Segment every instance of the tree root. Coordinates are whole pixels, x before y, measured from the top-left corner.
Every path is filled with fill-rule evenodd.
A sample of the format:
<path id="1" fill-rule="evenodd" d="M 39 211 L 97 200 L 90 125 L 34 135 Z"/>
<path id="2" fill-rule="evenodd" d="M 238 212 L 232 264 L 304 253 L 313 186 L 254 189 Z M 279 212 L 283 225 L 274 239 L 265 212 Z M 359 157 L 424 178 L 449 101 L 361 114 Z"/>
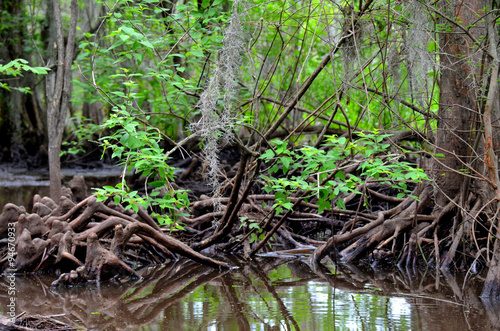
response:
<path id="1" fill-rule="evenodd" d="M 197 262 L 216 268 L 230 268 L 226 263 L 215 260 L 205 256 L 197 252 L 187 245 L 180 241 L 174 238 L 161 233 L 159 233 L 147 225 L 142 223 L 135 222 L 130 224 L 124 229 L 123 240 L 123 246 L 128 241 L 133 234 L 139 233 L 147 235 L 162 245 L 169 250 L 191 259 Z"/>
<path id="2" fill-rule="evenodd" d="M 216 269 L 228 269 L 229 265 L 204 255 L 207 251 L 244 252 L 248 258 L 257 253 L 284 256 L 310 254 L 310 262 L 314 267 L 326 254 L 347 263 L 366 258 L 374 267 L 385 261 L 412 271 L 421 263 L 437 265 L 444 272 L 457 265 L 457 254 L 463 246 L 464 239 L 479 230 L 473 230 L 481 213 L 479 200 L 475 200 L 474 212 L 455 227 L 450 226 L 457 198 L 441 209 L 433 208 L 431 184 L 415 188 L 413 194 L 419 196 L 418 200 L 393 198 L 390 186 L 372 181 L 359 187 L 363 197 L 353 194 L 337 197 L 348 203 L 346 210 L 336 208 L 320 213 L 316 198 L 306 191 L 287 198 L 294 206 L 280 215 L 272 205 L 276 196 L 261 193 L 256 182 L 259 166 L 243 153 L 238 173 L 232 180 L 234 185 L 230 195 L 219 200 L 223 205 L 221 210 L 215 210 L 216 199 L 204 198 L 191 204 L 192 218 L 184 218 L 185 231 L 159 227 L 146 209 L 139 209 L 136 213 L 112 202 L 98 202 L 96 196 L 82 197 L 72 202 L 64 196 L 58 205 L 48 198 L 34 197 L 34 212 L 30 215 L 21 207 L 7 203 L 0 217 L 0 228 L 3 234 L 0 245 L 9 243 L 5 233 L 13 222 L 17 232 L 16 248 L 18 269 L 26 271 L 58 269 L 65 273 L 54 284 L 70 284 L 84 280 L 104 280 L 119 276 L 123 277 L 138 276 L 132 266 L 167 262 L 181 256 Z M 490 254 L 480 246 L 491 241 L 491 230 L 478 239 L 474 238 L 477 247 L 487 258 Z M 0 246 L 0 271 L 7 269 L 8 251 L 6 246 Z M 483 258 L 481 253 L 471 251 L 469 255 L 476 260 Z M 379 203 L 367 206 L 364 199 Z M 269 253 L 270 248 L 279 247 L 278 252 Z"/>
<path id="3" fill-rule="evenodd" d="M 140 209 L 137 214 L 130 214 L 128 210 L 113 204 L 108 205 L 97 201 L 95 196 L 83 197 L 80 188 L 82 181 L 80 177 L 71 185 L 75 192 L 62 197 L 59 204 L 46 197 L 35 196 L 33 213 L 27 213 L 23 207 L 7 204 L 0 215 L 0 234 L 7 235 L 8 228 L 13 228 L 16 232 L 15 241 L 7 238 L 0 241 L 0 272 L 10 267 L 7 243 L 15 244 L 15 266 L 17 271 L 32 271 L 58 269 L 65 271 L 53 284 L 71 284 L 88 280 L 97 280 L 98 282 L 118 276 L 123 277 L 140 277 L 131 266 L 155 263 L 164 263 L 171 259 L 177 259 L 176 253 L 199 263 L 219 269 L 228 269 L 229 265 L 206 256 L 194 250 L 179 240 L 165 234 L 145 209 Z M 74 203 L 68 196 L 78 196 Z M 139 246 L 136 242 L 143 242 Z"/>

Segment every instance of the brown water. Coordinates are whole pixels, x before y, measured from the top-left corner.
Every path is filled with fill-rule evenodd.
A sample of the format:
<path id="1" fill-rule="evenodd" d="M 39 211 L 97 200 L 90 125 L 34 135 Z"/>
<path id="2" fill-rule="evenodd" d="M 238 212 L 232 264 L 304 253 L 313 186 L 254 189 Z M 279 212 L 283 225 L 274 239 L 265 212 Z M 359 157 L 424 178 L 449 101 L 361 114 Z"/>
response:
<path id="1" fill-rule="evenodd" d="M 340 330 L 494 330 L 500 328 L 500 306 L 482 302 L 477 296 L 477 286 L 481 283 L 476 279 L 471 279 L 462 290 L 462 282 L 455 278 L 436 277 L 431 274 L 410 277 L 402 273 L 366 272 L 350 267 L 335 268 L 333 264 L 327 263 L 315 273 L 304 263 L 298 259 L 285 263 L 281 260 L 265 259 L 242 263 L 235 257 L 229 262 L 240 267 L 224 273 L 190 262 L 179 262 L 162 267 L 143 271 L 146 280 L 137 283 L 103 284 L 88 283 L 70 288 L 52 288 L 48 286 L 55 276 L 16 275 L 16 313 L 51 315 L 60 320 L 71 321 L 79 326 L 95 330 Z M 0 287 L 0 312 L 5 313 L 9 298 L 5 277 Z"/>

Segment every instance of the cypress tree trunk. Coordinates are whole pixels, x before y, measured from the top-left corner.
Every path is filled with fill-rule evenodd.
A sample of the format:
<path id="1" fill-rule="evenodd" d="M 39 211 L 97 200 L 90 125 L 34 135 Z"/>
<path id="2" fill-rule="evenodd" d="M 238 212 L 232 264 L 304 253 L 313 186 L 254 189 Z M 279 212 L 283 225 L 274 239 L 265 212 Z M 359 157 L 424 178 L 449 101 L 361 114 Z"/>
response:
<path id="1" fill-rule="evenodd" d="M 495 146 L 499 145 L 492 129 L 492 124 L 498 117 L 499 111 L 498 100 L 498 58 L 496 51 L 498 36 L 491 13 L 485 17 L 489 4 L 486 0 L 461 1 L 440 1 L 439 11 L 448 18 L 441 17 L 440 23 L 447 25 L 449 29 L 440 33 L 440 62 L 441 66 L 440 85 L 440 101 L 438 125 L 436 137 L 436 152 L 444 154 L 444 158 L 434 163 L 434 172 L 437 188 L 435 196 L 437 207 L 445 205 L 451 198 L 470 215 L 477 215 L 479 211 L 471 210 L 473 204 L 479 201 L 480 206 L 487 206 L 480 212 L 488 218 L 488 222 L 499 225 L 500 180 L 498 174 L 498 159 L 495 153 Z M 493 241 L 494 251 L 490 261 L 489 270 L 482 297 L 500 297 L 500 246 L 497 230 L 488 237 Z M 457 211 L 456 219 L 458 220 L 454 240 L 458 243 L 464 236 L 473 236 L 471 224 L 477 220 L 472 220 L 461 211 Z M 450 262 L 453 258 L 451 249 L 444 261 Z M 485 41 L 487 36 L 490 47 Z M 467 176 L 462 173 L 472 174 Z"/>
<path id="2" fill-rule="evenodd" d="M 479 121 L 478 115 L 480 108 L 478 101 L 480 97 L 479 75 L 480 71 L 481 56 L 473 42 L 458 26 L 454 25 L 444 18 L 440 18 L 440 23 L 449 27 L 450 31 L 443 31 L 439 34 L 441 72 L 440 77 L 440 103 L 438 113 L 438 124 L 436 138 L 436 153 L 444 154 L 444 158 L 435 162 L 435 179 L 439 188 L 436 193 L 436 202 L 438 206 L 444 206 L 452 199 L 459 198 L 464 191 L 467 178 L 460 173 L 460 169 L 466 169 L 468 165 L 472 166 L 474 158 L 473 152 Z M 477 20 L 477 15 L 481 15 L 486 1 L 478 0 L 470 1 L 465 7 L 461 1 L 442 1 L 440 11 L 448 17 L 461 21 L 460 25 L 466 27 Z M 476 39 L 487 34 L 485 24 L 477 23 L 469 32 Z"/>

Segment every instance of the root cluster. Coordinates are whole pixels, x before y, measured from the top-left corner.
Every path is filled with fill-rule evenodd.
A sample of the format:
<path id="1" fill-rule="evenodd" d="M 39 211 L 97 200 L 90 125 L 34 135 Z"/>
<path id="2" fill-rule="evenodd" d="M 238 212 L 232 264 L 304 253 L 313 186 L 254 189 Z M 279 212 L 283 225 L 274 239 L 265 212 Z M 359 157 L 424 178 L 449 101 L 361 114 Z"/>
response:
<path id="1" fill-rule="evenodd" d="M 226 269 L 230 266 L 211 257 L 220 252 L 241 254 L 248 258 L 256 255 L 282 257 L 293 255 L 308 256 L 312 267 L 326 256 L 338 261 L 351 262 L 363 260 L 375 267 L 385 264 L 395 265 L 408 269 L 415 269 L 420 264 L 430 265 L 445 271 L 455 268 L 478 272 L 482 263 L 482 254 L 489 254 L 483 247 L 488 239 L 477 238 L 476 245 L 466 245 L 468 223 L 477 224 L 470 219 L 460 223 L 455 219 L 456 209 L 453 201 L 438 210 L 432 200 L 432 186 L 428 184 L 416 185 L 413 193 L 418 199 L 410 198 L 398 199 L 390 185 L 383 185 L 369 179 L 357 189 L 364 193 L 340 196 L 346 209 L 331 208 L 321 213 L 314 198 L 305 199 L 301 192 L 289 198 L 294 207 L 280 214 L 273 205 L 276 200 L 275 194 L 265 194 L 257 178 L 260 169 L 258 160 L 251 163 L 250 158 L 243 154 L 240 161 L 227 169 L 226 176 L 227 189 L 224 198 L 213 198 L 191 191 L 194 198 L 190 208 L 190 217 L 180 217 L 184 231 L 166 227 L 160 227 L 145 209 L 140 209 L 137 213 L 113 202 L 98 202 L 94 195 L 87 196 L 83 177 L 74 177 L 58 204 L 47 197 L 34 196 L 33 213 L 27 213 L 24 207 L 6 204 L 0 216 L 0 271 L 4 272 L 10 268 L 20 272 L 48 271 L 62 273 L 52 285 L 73 284 L 88 280 L 103 281 L 117 277 L 121 279 L 140 278 L 137 269 L 144 266 L 161 264 L 184 257 L 207 266 Z M 174 185 L 194 188 L 200 178 L 190 181 L 189 177 L 197 176 L 198 160 L 194 157 L 192 163 Z"/>
<path id="2" fill-rule="evenodd" d="M 1 257 L 0 264 L 2 273 L 8 270 L 19 272 L 48 271 L 59 271 L 63 272 L 53 285 L 64 284 L 72 284 L 86 280 L 105 280 L 118 276 L 140 278 L 134 268 L 144 265 L 165 263 L 183 256 L 203 264 L 216 268 L 228 268 L 227 264 L 198 253 L 187 245 L 166 233 L 144 212 L 136 214 L 120 205 L 98 202 L 95 196 L 91 195 L 80 201 L 74 198 L 73 192 L 80 192 L 85 184 L 82 176 L 73 179 L 71 189 L 67 189 L 58 204 L 48 197 L 34 196 L 33 213 L 27 213 L 24 207 L 20 207 L 10 203 L 6 204 L 0 216 L 1 243 L 0 250 Z M 81 185 L 74 185 L 78 181 Z"/>

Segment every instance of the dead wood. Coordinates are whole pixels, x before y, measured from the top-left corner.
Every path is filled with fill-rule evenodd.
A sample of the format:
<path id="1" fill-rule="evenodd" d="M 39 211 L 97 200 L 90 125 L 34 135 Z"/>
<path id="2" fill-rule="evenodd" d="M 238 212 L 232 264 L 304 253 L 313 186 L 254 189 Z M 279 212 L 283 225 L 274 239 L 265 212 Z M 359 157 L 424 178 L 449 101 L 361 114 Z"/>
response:
<path id="1" fill-rule="evenodd" d="M 124 242 L 123 236 L 124 236 L 123 230 L 123 226 L 120 224 L 116 224 L 114 230 L 114 235 L 113 239 L 111 243 L 110 250 L 112 252 L 117 256 L 121 256 Z"/>
<path id="2" fill-rule="evenodd" d="M 66 270 L 53 285 L 72 284 L 83 281 L 95 279 L 99 281 L 117 276 L 130 275 L 137 277 L 137 273 L 125 261 L 132 264 L 138 261 L 140 265 L 161 264 L 178 257 L 174 254 L 182 255 L 200 263 L 219 269 L 228 269 L 227 264 L 202 255 L 180 241 L 163 233 L 163 231 L 144 208 L 139 209 L 136 215 L 131 210 L 112 204 L 112 208 L 97 200 L 96 196 L 86 197 L 75 205 L 68 196 L 61 197 L 60 204 L 56 204 L 48 197 L 34 196 L 34 213 L 26 214 L 23 207 L 7 204 L 0 216 L 0 224 L 3 234 L 10 227 L 17 231 L 16 250 L 16 265 L 19 271 L 35 271 L 49 269 L 55 265 Z M 8 260 L 6 247 L 1 249 L 0 267 L 4 269 Z M 85 253 L 85 263 L 81 262 L 82 253 Z M 8 243 L 7 239 L 2 239 L 2 245 Z M 201 233 L 194 229 L 188 233 Z M 76 270 L 68 269 L 76 266 Z"/>
<path id="3" fill-rule="evenodd" d="M 53 216 L 61 216 L 65 214 L 71 210 L 75 207 L 75 203 L 67 196 L 63 195 L 60 199 L 59 205 L 53 210 L 52 215 Z"/>
<path id="4" fill-rule="evenodd" d="M 35 202 L 33 206 L 33 213 L 39 214 L 38 215 L 42 218 L 51 214 L 52 213 L 52 209 L 51 209 L 46 205 L 40 202 Z"/>
<path id="5" fill-rule="evenodd" d="M 161 228 L 159 226 L 147 212 L 144 207 L 140 206 L 139 205 L 138 214 L 138 215 L 142 221 L 155 229 L 155 230 L 160 231 L 161 231 Z"/>
<path id="6" fill-rule="evenodd" d="M 199 243 L 193 243 L 192 248 L 196 250 L 201 250 L 221 240 L 229 234 L 236 220 L 236 217 L 248 195 L 250 191 L 250 188 L 253 182 L 253 179 L 250 180 L 242 194 L 239 198 L 240 189 L 246 169 L 246 165 L 249 157 L 243 152 L 240 162 L 239 170 L 235 178 L 234 186 L 224 215 L 221 221 L 220 229 L 210 237 Z"/>
<path id="7" fill-rule="evenodd" d="M 341 253 L 344 261 L 351 261 L 364 252 L 371 246 L 383 240 L 391 235 L 397 230 L 403 229 L 411 224 L 414 219 L 413 212 L 416 212 L 418 205 L 416 201 L 408 197 L 404 201 L 394 208 L 383 212 L 379 212 L 376 220 L 369 223 L 364 226 L 340 235 L 334 235 L 322 246 L 317 249 L 311 257 L 311 262 L 318 263 L 325 254 L 334 246 L 355 238 L 360 237 L 356 242 L 352 244 Z M 429 187 L 421 194 L 422 198 L 429 199 L 429 193 L 431 188 Z M 387 217 L 394 215 L 398 215 L 394 220 Z M 409 216 L 403 216 L 399 215 L 404 211 Z"/>
<path id="8" fill-rule="evenodd" d="M 69 181 L 68 185 L 71 190 L 73 197 L 76 202 L 80 202 L 84 200 L 88 196 L 87 192 L 87 188 L 84 177 L 81 175 L 74 175 L 72 179 Z"/>
<path id="9" fill-rule="evenodd" d="M 45 205 L 52 210 L 54 210 L 59 206 L 49 197 L 43 197 L 39 199 L 39 202 Z M 37 202 L 38 202 L 37 196 L 35 196 L 34 201 Z"/>
<path id="10" fill-rule="evenodd" d="M 186 180 L 194 171 L 201 163 L 199 158 L 197 157 L 193 157 L 189 166 L 181 175 L 180 178 L 180 180 Z"/>
<path id="11" fill-rule="evenodd" d="M 364 194 L 340 194 L 335 199 L 343 199 L 347 209 L 332 208 L 319 214 L 318 200 L 314 193 L 298 191 L 288 198 L 294 206 L 280 215 L 272 205 L 276 200 L 275 194 L 263 194 L 262 183 L 256 179 L 262 169 L 257 161 L 246 160 L 251 157 L 242 153 L 235 178 L 225 178 L 226 196 L 218 199 L 203 196 L 191 204 L 190 217 L 179 217 L 186 231 L 159 226 L 151 216 L 151 211 L 140 207 L 135 214 L 129 206 L 116 205 L 111 201 L 98 202 L 96 196 L 85 197 L 75 205 L 68 197 L 62 197 L 58 205 L 48 198 L 36 196 L 33 214 L 26 214 L 22 208 L 9 203 L 0 216 L 0 227 L 5 234 L 6 224 L 16 223 L 18 234 L 19 264 L 26 271 L 49 269 L 55 265 L 65 273 L 54 284 L 70 284 L 93 279 L 102 280 L 117 277 L 137 276 L 131 265 L 162 264 L 181 256 L 214 268 L 229 268 L 228 264 L 198 253 L 210 247 L 210 253 L 225 252 L 243 252 L 248 256 L 255 254 L 271 254 L 282 257 L 311 254 L 311 262 L 316 263 L 327 254 L 350 263 L 367 256 L 373 264 L 391 259 L 402 267 L 413 269 L 421 262 L 430 263 L 438 256 L 445 256 L 443 268 L 451 267 L 467 233 L 474 232 L 473 228 L 458 230 L 442 225 L 456 206 L 450 202 L 444 209 L 431 209 L 432 185 L 422 185 L 423 189 L 416 188 L 412 194 L 419 196 L 419 200 L 394 198 L 398 191 L 387 184 L 368 178 L 357 188 Z M 341 166 L 357 175 L 358 159 Z M 0 267 L 5 267 L 6 255 L 5 247 L 0 252 Z M 466 220 L 474 224 L 481 210 Z M 217 202 L 223 203 L 220 211 L 214 210 Z M 72 187 L 74 197 L 81 182 Z M 271 248 L 280 246 L 279 252 L 269 253 Z M 264 232 L 267 236 L 261 242 L 258 237 Z M 482 254 L 470 252 L 478 260 Z"/>
<path id="12" fill-rule="evenodd" d="M 68 260 L 79 266 L 80 266 L 84 265 L 74 256 L 75 247 L 73 244 L 73 235 L 72 231 L 66 231 L 66 232 L 63 236 L 62 240 L 60 240 L 58 247 L 58 251 L 55 263 L 57 263 L 64 259 Z"/>
<path id="13" fill-rule="evenodd" d="M 114 254 L 100 245 L 97 234 L 93 233 L 87 237 L 87 256 L 86 254 L 84 273 L 86 279 L 95 279 L 99 282 L 105 275 L 106 271 L 130 274 L 138 278 L 141 278 L 134 270 L 127 265 Z"/>
<path id="14" fill-rule="evenodd" d="M 49 222 L 49 223 L 54 220 L 68 220 L 81 208 L 87 204 L 88 200 L 94 197 L 95 199 L 95 197 L 93 194 L 77 204 L 70 210 L 65 214 L 61 216 L 52 216 L 47 218 L 46 223 Z"/>
<path id="15" fill-rule="evenodd" d="M 67 232 L 67 231 L 71 231 L 72 233 L 72 229 L 68 222 L 63 221 L 55 220 L 54 221 L 50 223 L 50 231 L 48 235 L 48 237 L 52 239 L 55 235 L 59 234 L 63 234 Z"/>
<path id="16" fill-rule="evenodd" d="M 74 239 L 80 241 L 84 241 L 93 233 L 98 235 L 104 231 L 108 229 L 113 228 L 118 225 L 126 226 L 131 223 L 130 221 L 116 216 L 112 216 L 99 223 L 91 228 L 79 233 L 75 234 Z"/>
<path id="17" fill-rule="evenodd" d="M 18 220 L 18 236 L 22 234 L 24 229 L 30 230 L 29 231 L 32 236 L 36 236 L 41 235 L 45 233 L 49 230 L 43 221 L 41 217 L 37 214 L 30 214 L 26 216 L 26 214 L 20 214 Z"/>

